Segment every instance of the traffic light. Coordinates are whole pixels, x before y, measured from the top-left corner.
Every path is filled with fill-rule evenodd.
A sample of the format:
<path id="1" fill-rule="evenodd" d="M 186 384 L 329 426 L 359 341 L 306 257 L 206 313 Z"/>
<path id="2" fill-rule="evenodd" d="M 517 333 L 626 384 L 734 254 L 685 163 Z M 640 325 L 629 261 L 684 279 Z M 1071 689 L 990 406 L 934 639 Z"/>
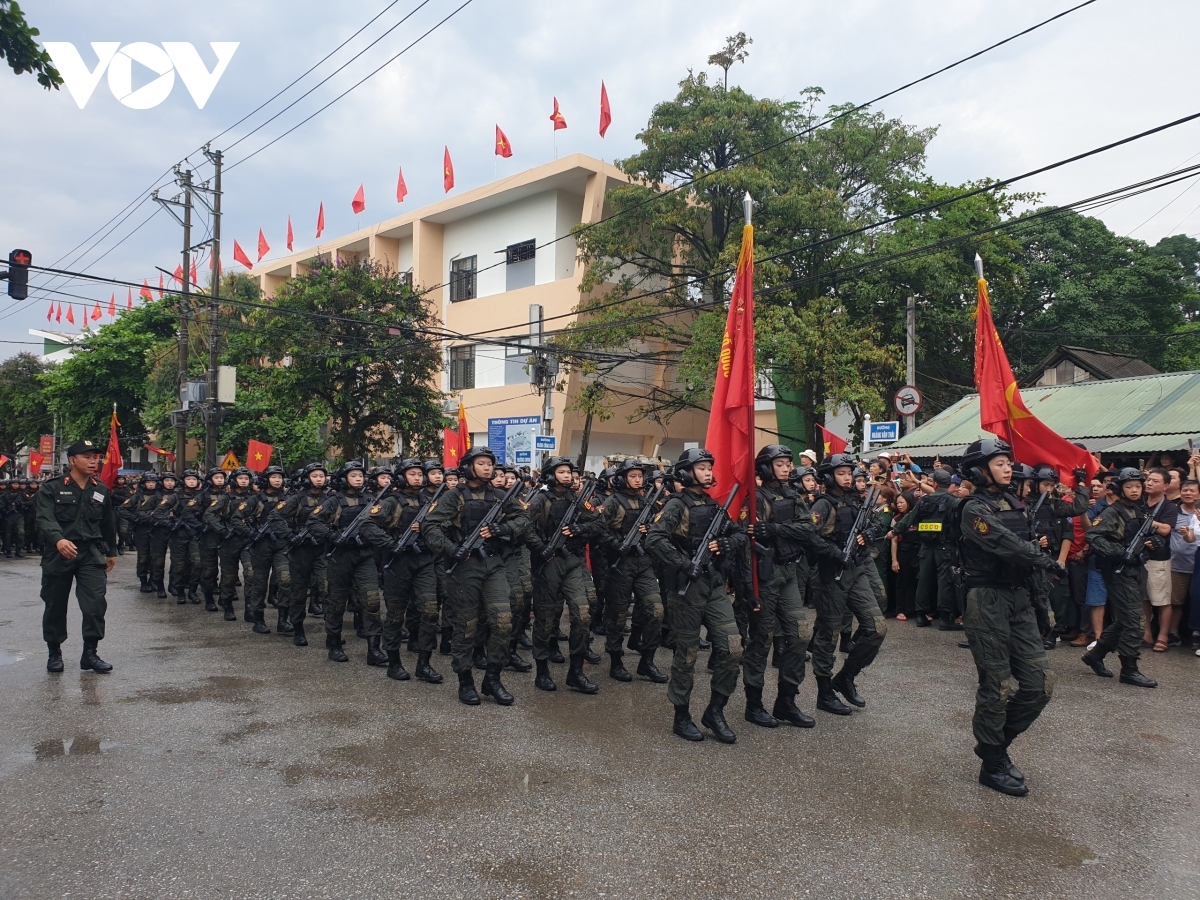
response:
<path id="1" fill-rule="evenodd" d="M 7 274 L 8 286 L 7 290 L 9 297 L 15 300 L 25 300 L 28 295 L 28 283 L 29 267 L 32 261 L 32 255 L 28 250 L 17 249 L 10 252 L 8 259 L 9 265 L 9 270 Z"/>

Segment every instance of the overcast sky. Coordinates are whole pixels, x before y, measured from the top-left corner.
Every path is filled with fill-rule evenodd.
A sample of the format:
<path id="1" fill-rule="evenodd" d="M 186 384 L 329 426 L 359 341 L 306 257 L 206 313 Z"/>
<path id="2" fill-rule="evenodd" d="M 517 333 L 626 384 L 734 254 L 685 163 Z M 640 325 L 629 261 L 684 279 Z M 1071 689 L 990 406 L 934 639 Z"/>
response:
<path id="1" fill-rule="evenodd" d="M 442 145 L 451 147 L 459 191 L 552 159 L 551 104 L 556 95 L 570 127 L 558 133 L 558 153 L 581 152 L 611 160 L 629 155 L 654 103 L 671 96 L 689 67 L 700 69 L 728 35 L 743 30 L 754 39 L 749 61 L 731 71 L 731 80 L 757 95 L 790 100 L 809 84 L 822 86 L 829 102 L 862 102 L 1074 5 L 1010 0 L 823 0 L 474 0 L 442 27 L 321 115 L 225 176 L 224 261 L 231 266 L 233 237 L 251 254 L 260 226 L 279 256 L 290 213 L 299 250 L 312 240 L 318 202 L 326 203 L 326 239 L 440 199 Z M 66 90 L 50 92 L 0 66 L 0 249 L 27 248 L 38 264 L 51 265 L 131 201 L 159 175 L 282 88 L 383 9 L 389 0 L 182 3 L 142 0 L 100 4 L 78 0 L 22 4 L 44 41 L 73 41 L 89 68 L 96 63 L 92 41 L 192 42 L 211 68 L 210 40 L 241 43 L 204 109 L 199 111 L 178 77 L 169 99 L 151 110 L 128 109 L 115 98 L 104 78 L 83 111 Z M 1183 0 L 1101 0 L 1053 24 L 885 102 L 880 109 L 915 126 L 940 128 L 929 152 L 929 173 L 943 182 L 1009 176 L 1198 111 L 1200 4 Z M 1178 167 L 1200 152 L 1200 120 L 1021 185 L 1053 203 L 1069 202 Z M 180 228 L 169 216 L 146 201 L 116 230 L 70 267 L 113 277 L 156 282 L 155 266 L 173 270 L 179 261 Z M 429 0 L 413 17 L 284 115 L 227 152 L 229 167 L 306 116 L 395 54 L 461 4 L 462 0 Z M 1188 183 L 1120 203 L 1099 213 L 1113 230 L 1153 243 L 1168 233 L 1200 233 L 1200 192 Z M 269 108 L 215 142 L 224 149 L 409 12 L 421 0 L 400 0 L 362 35 Z M 0 358 L 27 349 L 28 328 L 44 325 L 48 297 L 35 295 L 20 305 L 0 296 Z M 600 80 L 607 84 L 615 118 L 605 141 L 597 135 Z M 496 165 L 492 139 L 497 122 L 507 132 L 516 154 Z M 60 289 L 107 302 L 110 289 L 73 281 Z M 393 197 L 400 164 L 411 192 L 401 208 Z M 360 182 L 365 185 L 367 210 L 355 217 L 349 203 Z M 153 77 L 135 64 L 134 88 Z"/>

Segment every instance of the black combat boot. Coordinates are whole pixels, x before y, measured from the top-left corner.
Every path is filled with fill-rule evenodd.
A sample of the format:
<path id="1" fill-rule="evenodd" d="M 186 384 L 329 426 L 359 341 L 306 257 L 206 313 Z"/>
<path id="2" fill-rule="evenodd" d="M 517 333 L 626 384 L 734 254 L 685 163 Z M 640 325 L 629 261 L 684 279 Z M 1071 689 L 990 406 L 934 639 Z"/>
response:
<path id="1" fill-rule="evenodd" d="M 139 576 L 140 582 L 140 593 L 151 593 L 154 591 L 154 587 L 148 576 L 141 575 Z"/>
<path id="2" fill-rule="evenodd" d="M 294 646 L 301 647 L 307 646 L 308 644 L 303 623 L 298 623 L 293 626 L 292 639 Z"/>
<path id="3" fill-rule="evenodd" d="M 113 666 L 100 658 L 97 654 L 97 641 L 84 641 L 84 647 L 80 661 L 80 666 L 81 670 L 90 670 L 98 674 L 106 674 L 112 672 Z"/>
<path id="4" fill-rule="evenodd" d="M 211 612 L 219 610 L 218 609 L 212 590 L 204 590 L 205 611 Z"/>
<path id="5" fill-rule="evenodd" d="M 288 607 L 280 606 L 278 610 L 277 624 L 275 630 L 279 634 L 289 634 L 293 633 L 294 629 L 288 618 L 289 612 Z"/>
<path id="6" fill-rule="evenodd" d="M 1155 688 L 1159 685 L 1157 681 L 1146 676 L 1139 671 L 1137 659 L 1132 657 L 1121 657 L 1121 669 L 1119 679 L 1120 683 L 1146 688 Z"/>
<path id="7" fill-rule="evenodd" d="M 486 649 L 483 647 L 474 647 L 472 658 L 472 664 L 474 668 L 483 671 L 487 671 L 488 663 Z"/>
<path id="8" fill-rule="evenodd" d="M 840 633 L 840 652 L 848 654 L 854 649 L 854 642 L 851 631 L 845 631 Z"/>
<path id="9" fill-rule="evenodd" d="M 315 617 L 319 617 L 323 616 L 323 605 L 315 595 L 310 598 L 308 609 L 309 614 Z"/>
<path id="10" fill-rule="evenodd" d="M 449 655 L 452 651 L 451 643 L 452 631 L 452 627 L 442 627 L 440 634 L 440 639 L 438 651 L 441 655 Z"/>
<path id="11" fill-rule="evenodd" d="M 459 686 L 458 697 L 461 703 L 468 705 L 476 706 L 481 704 L 481 700 L 479 695 L 476 690 L 473 680 L 473 676 L 472 671 L 468 670 L 459 673 Z"/>
<path id="12" fill-rule="evenodd" d="M 253 624 L 252 631 L 257 634 L 270 634 L 271 630 L 265 623 L 265 615 L 264 611 L 260 610 L 253 613 Z"/>
<path id="13" fill-rule="evenodd" d="M 589 634 L 585 643 L 585 647 L 583 655 L 583 659 L 588 663 L 592 665 L 598 665 L 600 662 L 600 656 L 592 650 L 591 646 L 592 642 L 592 636 Z"/>
<path id="14" fill-rule="evenodd" d="M 500 679 L 500 667 L 492 665 L 488 667 L 481 688 L 483 695 L 491 696 L 498 705 L 508 706 L 513 704 L 514 698 L 506 689 Z"/>
<path id="15" fill-rule="evenodd" d="M 417 680 L 432 684 L 441 684 L 444 680 L 442 675 L 432 668 L 430 662 L 432 653 L 429 651 L 420 651 L 418 654 L 418 662 L 414 674 Z"/>
<path id="16" fill-rule="evenodd" d="M 528 650 L 532 650 L 532 641 L 528 635 L 526 626 L 522 625 L 514 634 L 517 644 L 520 649 Z"/>
<path id="17" fill-rule="evenodd" d="M 570 665 L 566 679 L 567 686 L 585 694 L 596 694 L 599 689 L 598 685 L 590 681 L 583 670 L 584 655 L 571 656 Z"/>
<path id="18" fill-rule="evenodd" d="M 634 624 L 631 628 L 627 643 L 628 649 L 632 652 L 640 652 L 641 648 L 642 626 Z"/>
<path id="19" fill-rule="evenodd" d="M 978 780 L 980 784 L 1007 795 L 1020 797 L 1028 794 L 1028 787 L 1010 773 L 1006 764 L 1007 754 L 1002 746 L 978 744 L 975 749 L 976 755 L 980 757 L 982 762 Z"/>
<path id="20" fill-rule="evenodd" d="M 704 736 L 692 720 L 688 706 L 684 705 L 676 705 L 673 728 L 675 734 L 687 740 L 697 742 L 704 740 Z"/>
<path id="21" fill-rule="evenodd" d="M 798 686 L 779 682 L 778 691 L 772 714 L 780 722 L 802 728 L 811 728 L 815 726 L 815 719 L 801 712 L 795 704 L 795 698 L 798 692 Z"/>
<path id="22" fill-rule="evenodd" d="M 65 670 L 60 645 L 56 643 L 51 643 L 47 642 L 48 656 L 46 666 L 47 671 L 51 673 L 61 673 Z"/>
<path id="23" fill-rule="evenodd" d="M 533 668 L 531 663 L 524 660 L 517 652 L 517 642 L 516 638 L 510 638 L 508 649 L 508 656 L 507 667 L 512 669 L 517 672 L 522 673 L 528 672 Z"/>
<path id="24" fill-rule="evenodd" d="M 847 702 L 859 708 L 865 708 L 866 700 L 857 691 L 854 682 L 854 675 L 844 667 L 841 671 L 831 679 L 831 687 L 843 696 Z"/>
<path id="25" fill-rule="evenodd" d="M 557 664 L 564 664 L 566 661 L 559 648 L 558 641 L 557 639 L 551 639 L 550 644 L 550 649 L 549 662 Z"/>
<path id="26" fill-rule="evenodd" d="M 355 633 L 358 638 L 365 640 L 367 637 L 364 630 L 364 619 L 362 611 L 355 611 L 353 614 L 353 624 Z"/>
<path id="27" fill-rule="evenodd" d="M 180 588 L 175 591 L 174 594 L 178 605 L 187 605 L 187 600 L 185 589 Z"/>
<path id="28" fill-rule="evenodd" d="M 775 728 L 778 724 L 777 720 L 765 710 L 762 704 L 762 688 L 745 685 L 746 707 L 744 717 L 747 722 L 766 728 Z"/>
<path id="29" fill-rule="evenodd" d="M 223 606 L 224 611 L 223 616 L 223 621 L 236 621 L 237 618 L 233 608 L 233 603 L 229 602 Z"/>
<path id="30" fill-rule="evenodd" d="M 1111 678 L 1114 674 L 1105 666 L 1103 655 L 1096 654 L 1094 651 L 1087 651 L 1081 658 L 1084 663 L 1099 677 Z"/>
<path id="31" fill-rule="evenodd" d="M 348 657 L 344 651 L 342 646 L 343 642 L 340 636 L 327 635 L 327 640 L 328 656 L 329 660 L 336 662 L 348 662 Z"/>
<path id="32" fill-rule="evenodd" d="M 817 709 L 841 716 L 851 716 L 851 709 L 842 702 L 834 691 L 831 678 L 818 676 L 816 680 L 818 685 Z"/>
<path id="33" fill-rule="evenodd" d="M 191 585 L 188 592 L 188 599 L 191 604 L 198 605 L 202 602 L 199 593 L 199 589 L 198 585 Z"/>
<path id="34" fill-rule="evenodd" d="M 387 677 L 399 681 L 405 681 L 410 679 L 410 675 L 404 668 L 400 658 L 400 654 L 398 650 L 388 650 L 386 653 L 388 665 L 387 672 Z"/>
<path id="35" fill-rule="evenodd" d="M 244 600 L 243 615 L 243 620 L 248 623 L 253 623 L 254 619 L 252 610 L 248 602 Z"/>
<path id="36" fill-rule="evenodd" d="M 381 651 L 381 637 L 377 635 L 366 637 L 367 645 L 366 664 L 369 666 L 383 666 L 388 664 L 388 657 Z"/>
<path id="37" fill-rule="evenodd" d="M 407 648 L 409 652 L 414 653 L 419 652 L 419 642 L 417 632 L 409 633 L 407 640 Z"/>
<path id="38" fill-rule="evenodd" d="M 709 703 L 702 716 L 701 724 L 710 729 L 719 742 L 731 744 L 736 742 L 736 735 L 728 725 L 724 716 L 723 710 L 728 700 L 727 696 L 714 691 L 711 695 Z"/>
<path id="39" fill-rule="evenodd" d="M 956 623 L 955 619 L 951 616 L 941 616 L 938 623 L 937 627 L 939 631 L 963 631 L 962 625 Z"/>
<path id="40" fill-rule="evenodd" d="M 637 670 L 637 675 L 657 684 L 666 683 L 670 678 L 658 669 L 655 664 L 655 650 L 648 650 L 642 652 L 639 664 Z"/>
<path id="41" fill-rule="evenodd" d="M 599 636 L 606 636 L 606 626 L 603 621 L 597 616 L 593 615 L 590 630 L 592 634 Z"/>
<path id="42" fill-rule="evenodd" d="M 1010 757 L 1008 753 L 1009 744 L 1006 744 L 1002 746 L 1002 761 L 1009 776 L 1018 782 L 1025 784 L 1025 774 L 1015 764 Z"/>
<path id="43" fill-rule="evenodd" d="M 549 673 L 548 660 L 539 659 L 535 660 L 536 666 L 535 687 L 540 690 L 552 692 L 556 690 L 556 685 Z"/>
<path id="44" fill-rule="evenodd" d="M 157 581 L 153 583 L 153 587 L 156 593 L 157 598 L 162 599 L 166 598 L 168 595 L 162 581 Z"/>
<path id="45" fill-rule="evenodd" d="M 623 665 L 623 653 L 619 652 L 609 652 L 610 660 L 610 677 L 621 682 L 632 682 L 632 676 Z"/>

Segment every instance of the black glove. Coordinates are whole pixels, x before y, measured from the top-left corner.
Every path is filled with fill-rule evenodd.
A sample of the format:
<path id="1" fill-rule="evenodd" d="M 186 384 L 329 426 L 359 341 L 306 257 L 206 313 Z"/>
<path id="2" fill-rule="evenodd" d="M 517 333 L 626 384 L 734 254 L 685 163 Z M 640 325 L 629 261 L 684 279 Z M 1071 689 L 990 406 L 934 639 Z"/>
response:
<path id="1" fill-rule="evenodd" d="M 728 537 L 721 537 L 717 541 L 720 556 L 726 558 L 731 558 L 734 552 L 736 544 L 732 538 Z"/>
<path id="2" fill-rule="evenodd" d="M 778 536 L 780 531 L 780 527 L 777 523 L 769 522 L 758 522 L 754 524 L 755 536 L 768 541 L 774 541 Z"/>
<path id="3" fill-rule="evenodd" d="M 1068 575 L 1068 571 L 1066 567 L 1054 560 L 1051 565 L 1050 572 L 1054 575 L 1061 579 L 1066 579 Z"/>
<path id="4" fill-rule="evenodd" d="M 1081 468 L 1075 468 L 1072 473 L 1076 481 L 1076 486 L 1082 489 L 1086 487 L 1088 483 L 1087 473 L 1085 469 Z"/>

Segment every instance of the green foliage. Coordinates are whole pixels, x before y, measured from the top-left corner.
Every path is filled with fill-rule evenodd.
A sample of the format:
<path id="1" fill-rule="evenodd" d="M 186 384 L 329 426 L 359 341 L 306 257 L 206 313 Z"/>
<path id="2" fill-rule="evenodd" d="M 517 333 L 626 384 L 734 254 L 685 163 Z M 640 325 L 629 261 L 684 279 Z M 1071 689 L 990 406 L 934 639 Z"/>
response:
<path id="1" fill-rule="evenodd" d="M 268 308 L 248 311 L 244 328 L 231 331 L 227 361 L 238 366 L 246 403 L 227 424 L 228 434 L 263 439 L 275 434 L 286 448 L 288 461 L 319 455 L 318 427 L 329 420 L 328 440 L 348 459 L 368 454 L 390 455 L 393 449 L 392 431 L 399 434 L 406 448 L 435 451 L 442 423 L 439 392 L 433 387 L 442 369 L 438 342 L 427 339 L 434 322 L 422 300 L 400 284 L 398 275 L 370 261 L 360 264 L 320 265 L 310 273 L 285 282 Z"/>
<path id="2" fill-rule="evenodd" d="M 147 439 L 149 430 L 142 416 L 147 394 L 147 383 L 156 366 L 175 350 L 177 312 L 172 297 L 122 312 L 115 321 L 99 329 L 75 346 L 74 356 L 41 375 L 48 409 L 59 416 L 60 431 L 66 439 L 89 438 L 106 442 L 113 403 L 117 405 L 118 418 L 122 425 L 122 439 L 137 444 Z"/>
<path id="3" fill-rule="evenodd" d="M 25 447 L 36 445 L 39 434 L 51 432 L 53 420 L 47 409 L 41 377 L 47 368 L 36 355 L 21 353 L 0 363 L 0 452 L 12 458 Z"/>
<path id="4" fill-rule="evenodd" d="M 39 30 L 29 25 L 15 0 L 0 0 L 0 58 L 6 58 L 10 67 L 16 74 L 35 73 L 39 83 L 46 89 L 58 89 L 62 84 L 62 77 L 54 66 L 48 53 L 40 48 L 34 39 L 40 34 Z"/>

